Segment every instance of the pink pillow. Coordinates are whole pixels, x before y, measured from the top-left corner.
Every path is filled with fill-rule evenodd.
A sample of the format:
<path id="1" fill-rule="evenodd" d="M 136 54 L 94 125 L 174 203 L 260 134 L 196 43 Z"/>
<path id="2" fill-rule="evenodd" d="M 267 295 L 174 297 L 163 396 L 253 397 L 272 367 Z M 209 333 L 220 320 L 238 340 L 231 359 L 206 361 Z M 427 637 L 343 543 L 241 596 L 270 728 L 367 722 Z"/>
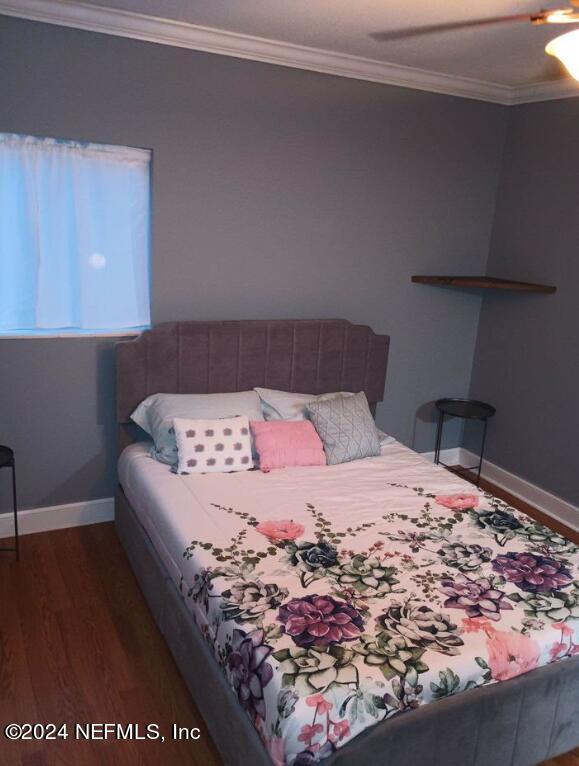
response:
<path id="1" fill-rule="evenodd" d="M 250 425 L 254 438 L 255 449 L 259 457 L 260 468 L 264 473 L 274 469 L 295 466 L 326 465 L 326 458 L 322 442 L 314 427 L 310 421 L 251 421 Z"/>

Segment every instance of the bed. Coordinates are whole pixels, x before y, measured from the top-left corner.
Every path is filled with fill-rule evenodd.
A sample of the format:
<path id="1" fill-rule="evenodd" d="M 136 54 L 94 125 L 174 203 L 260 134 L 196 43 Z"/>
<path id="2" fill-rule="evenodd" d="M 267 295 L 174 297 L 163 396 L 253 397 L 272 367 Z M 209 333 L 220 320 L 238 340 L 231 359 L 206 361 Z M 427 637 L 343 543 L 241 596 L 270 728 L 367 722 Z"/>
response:
<path id="1" fill-rule="evenodd" d="M 579 556 L 575 545 L 394 441 L 384 446 L 381 455 L 341 465 L 234 474 L 178 476 L 149 456 L 147 445 L 136 441 L 128 415 L 149 394 L 241 391 L 259 386 L 313 394 L 344 390 L 364 391 L 373 409 L 383 396 L 389 339 L 342 320 L 313 321 L 170 323 L 117 346 L 117 408 L 121 451 L 116 511 L 118 533 L 147 601 L 226 764 L 349 764 L 513 764 L 530 766 L 579 745 L 579 627 Z"/>

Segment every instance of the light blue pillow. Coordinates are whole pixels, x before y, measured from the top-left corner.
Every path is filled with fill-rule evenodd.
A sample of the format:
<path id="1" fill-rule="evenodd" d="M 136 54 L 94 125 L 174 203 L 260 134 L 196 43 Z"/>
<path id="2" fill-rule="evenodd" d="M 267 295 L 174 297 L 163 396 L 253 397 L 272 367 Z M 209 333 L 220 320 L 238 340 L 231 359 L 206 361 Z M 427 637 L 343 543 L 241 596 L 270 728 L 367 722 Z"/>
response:
<path id="1" fill-rule="evenodd" d="M 328 464 L 337 464 L 380 454 L 380 443 L 377 430 L 364 391 L 352 396 L 340 396 L 325 400 L 311 402 L 307 407 L 308 414 L 322 441 Z"/>
<path id="2" fill-rule="evenodd" d="M 131 415 L 131 419 L 153 438 L 154 444 L 151 453 L 154 458 L 160 462 L 172 465 L 178 464 L 178 452 L 173 423 L 174 418 L 195 419 L 218 419 L 245 415 L 250 420 L 263 420 L 260 399 L 255 391 L 212 394 L 155 394 L 150 396 L 141 403 Z"/>

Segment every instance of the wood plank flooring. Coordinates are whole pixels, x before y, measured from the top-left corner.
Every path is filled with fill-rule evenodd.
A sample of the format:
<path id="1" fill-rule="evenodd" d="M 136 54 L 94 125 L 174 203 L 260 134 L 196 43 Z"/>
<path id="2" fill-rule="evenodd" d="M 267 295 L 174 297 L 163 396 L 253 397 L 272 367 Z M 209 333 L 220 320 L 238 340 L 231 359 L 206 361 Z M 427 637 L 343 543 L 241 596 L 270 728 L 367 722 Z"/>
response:
<path id="1" fill-rule="evenodd" d="M 0 766 L 203 766 L 221 766 L 221 760 L 149 611 L 111 524 L 100 524 L 22 537 L 20 564 L 15 563 L 13 554 L 0 554 Z M 158 724 L 166 741 L 80 741 L 73 739 L 44 742 L 9 742 L 1 732 L 9 722 L 74 723 L 138 723 L 143 730 L 149 723 Z M 172 723 L 189 728 L 200 727 L 202 737 L 197 741 L 173 741 L 170 735 Z M 546 518 L 526 504 L 488 484 L 484 487 L 542 522 Z M 541 766 L 579 766 L 579 749 L 545 763 Z M 579 542 L 579 535 L 553 522 L 549 524 Z"/>
<path id="2" fill-rule="evenodd" d="M 0 559 L 0 766 L 143 766 L 165 764 L 180 766 L 218 766 L 222 763 L 147 607 L 111 524 L 102 524 L 22 537 L 20 564 L 7 554 Z M 137 723 L 143 728 L 155 722 L 166 736 L 165 741 L 76 741 L 72 738 L 47 742 L 8 742 L 1 733 L 7 722 L 69 723 Z M 172 723 L 189 728 L 201 727 L 201 739 L 197 741 L 173 741 L 170 736 Z"/>

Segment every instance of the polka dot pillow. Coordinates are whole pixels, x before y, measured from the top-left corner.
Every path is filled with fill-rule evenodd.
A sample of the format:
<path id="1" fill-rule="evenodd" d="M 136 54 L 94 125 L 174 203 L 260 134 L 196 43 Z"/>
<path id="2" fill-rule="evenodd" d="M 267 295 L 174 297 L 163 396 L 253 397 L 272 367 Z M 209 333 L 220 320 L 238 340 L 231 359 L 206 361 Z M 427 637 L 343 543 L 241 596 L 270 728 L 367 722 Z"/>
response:
<path id="1" fill-rule="evenodd" d="M 252 455 L 248 416 L 238 417 L 208 420 L 202 419 L 187 419 L 175 418 L 173 422 L 178 452 L 177 474 L 244 471 L 252 468 Z"/>

